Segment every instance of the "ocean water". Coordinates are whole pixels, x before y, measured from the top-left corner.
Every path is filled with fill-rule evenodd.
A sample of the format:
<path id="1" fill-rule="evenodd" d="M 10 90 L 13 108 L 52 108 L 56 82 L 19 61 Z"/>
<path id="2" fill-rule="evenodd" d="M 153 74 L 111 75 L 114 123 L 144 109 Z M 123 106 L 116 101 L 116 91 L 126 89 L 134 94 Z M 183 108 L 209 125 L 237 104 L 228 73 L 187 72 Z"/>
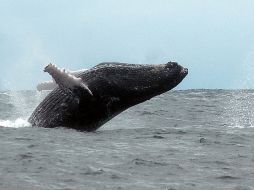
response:
<path id="1" fill-rule="evenodd" d="M 32 127 L 28 124 L 27 119 L 46 94 L 34 91 L 0 92 L 0 189 L 10 190 L 23 189 L 35 190 L 108 189 L 162 189 L 166 190 L 199 189 L 205 190 L 214 189 L 226 189 L 243 190 L 254 189 L 254 91 L 250 90 L 241 91 L 211 90 L 188 90 L 184 91 L 171 91 L 125 111 L 103 126 L 98 131 L 91 133 L 80 132 L 72 129 L 60 128 L 51 129 Z"/>

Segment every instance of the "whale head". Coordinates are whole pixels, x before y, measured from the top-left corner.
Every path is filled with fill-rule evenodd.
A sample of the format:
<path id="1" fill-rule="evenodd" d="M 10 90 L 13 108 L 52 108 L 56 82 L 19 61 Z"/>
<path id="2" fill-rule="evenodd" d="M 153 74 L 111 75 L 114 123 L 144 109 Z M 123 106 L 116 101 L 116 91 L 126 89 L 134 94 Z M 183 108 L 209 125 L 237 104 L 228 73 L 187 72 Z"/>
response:
<path id="1" fill-rule="evenodd" d="M 161 66 L 157 75 L 160 75 L 161 79 L 161 85 L 165 87 L 163 88 L 167 91 L 175 87 L 186 77 L 188 73 L 188 69 L 183 67 L 177 63 L 175 62 L 168 62 L 165 66 Z"/>
<path id="2" fill-rule="evenodd" d="M 98 87 L 94 90 L 91 91 L 96 91 L 96 89 L 100 89 L 99 92 L 103 92 L 103 95 L 108 94 L 112 97 L 115 97 L 125 103 L 121 103 L 127 108 L 134 105 L 145 101 L 170 90 L 177 86 L 186 76 L 188 74 L 188 70 L 175 62 L 169 62 L 165 64 L 152 64 L 154 65 L 144 64 L 141 65 L 137 64 L 110 63 L 104 63 L 100 64 L 94 68 L 94 75 L 101 76 L 93 81 L 92 77 L 89 77 L 90 81 L 89 82 L 92 89 L 92 86 L 96 86 Z M 96 81 L 100 79 L 100 82 Z"/>
<path id="3" fill-rule="evenodd" d="M 145 64 L 131 64 L 110 62 L 101 63 L 80 76 L 87 85 L 93 94 L 90 98 L 85 95 L 84 97 L 80 99 L 79 113 L 86 113 L 84 114 L 80 114 L 79 118 L 87 118 L 85 119 L 78 119 L 83 122 L 78 124 L 78 126 L 93 126 L 85 129 L 89 131 L 96 129 L 109 120 L 128 108 L 136 105 L 168 91 L 175 87 L 185 78 L 188 73 L 188 70 L 175 62 L 169 62 L 165 64 L 155 64 L 151 65 Z M 96 125 L 91 125 L 88 121 L 98 120 L 98 118 L 102 118 L 100 124 Z"/>

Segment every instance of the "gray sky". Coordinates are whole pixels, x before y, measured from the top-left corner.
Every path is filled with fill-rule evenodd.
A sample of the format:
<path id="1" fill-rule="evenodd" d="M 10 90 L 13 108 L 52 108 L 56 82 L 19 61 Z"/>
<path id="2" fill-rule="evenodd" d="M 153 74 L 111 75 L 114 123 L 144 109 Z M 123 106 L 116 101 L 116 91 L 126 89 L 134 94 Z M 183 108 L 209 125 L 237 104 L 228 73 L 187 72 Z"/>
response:
<path id="1" fill-rule="evenodd" d="M 134 63 L 164 63 L 171 60 L 189 68 L 189 75 L 177 89 L 204 88 L 254 88 L 254 82 L 254 0 L 222 0 L 218 1 L 210 0 L 87 0 L 24 0 L 20 1 L 12 0 L 0 0 L 0 89 L 35 89 L 36 84 L 41 81 L 51 79 L 43 70 L 44 66 L 50 62 L 71 70 L 91 67 L 103 61 L 114 61 Z"/>

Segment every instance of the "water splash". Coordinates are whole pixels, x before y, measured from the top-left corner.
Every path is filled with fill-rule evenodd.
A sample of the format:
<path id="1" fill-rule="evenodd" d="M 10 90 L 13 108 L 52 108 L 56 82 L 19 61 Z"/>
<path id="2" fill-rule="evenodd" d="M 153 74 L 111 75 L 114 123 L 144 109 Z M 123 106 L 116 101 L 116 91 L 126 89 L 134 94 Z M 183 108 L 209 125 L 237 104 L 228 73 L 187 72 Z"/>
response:
<path id="1" fill-rule="evenodd" d="M 223 116 L 222 116 L 224 121 L 226 122 L 229 127 L 234 128 L 247 128 L 254 127 L 254 91 L 252 90 L 238 90 L 236 91 L 232 91 L 227 98 L 227 103 L 225 104 Z"/>
<path id="2" fill-rule="evenodd" d="M 228 98 L 226 107 L 224 108 L 225 110 L 224 120 L 225 120 L 229 123 L 231 127 L 238 128 L 254 127 L 254 91 L 249 89 L 253 89 L 254 74 L 254 68 L 253 64 L 254 58 L 254 47 L 249 51 L 248 51 L 243 60 L 241 64 L 241 67 L 239 67 L 239 76 L 241 76 L 240 80 L 238 79 L 233 85 L 237 87 L 239 89 L 247 89 L 245 90 L 237 90 L 232 93 Z"/>
<path id="3" fill-rule="evenodd" d="M 18 119 L 11 121 L 13 120 L 0 120 L 0 126 L 3 127 L 18 128 L 25 127 L 29 127 L 32 125 L 26 120 L 28 119 L 19 118 Z"/>
<path id="4" fill-rule="evenodd" d="M 253 76 L 254 70 L 253 62 L 254 60 L 254 46 L 253 49 L 247 53 L 240 68 L 239 67 L 240 72 L 240 76 L 242 76 L 242 78 L 238 83 L 238 88 L 241 89 L 253 89 L 254 87 L 253 80 L 254 82 L 254 74 Z"/>

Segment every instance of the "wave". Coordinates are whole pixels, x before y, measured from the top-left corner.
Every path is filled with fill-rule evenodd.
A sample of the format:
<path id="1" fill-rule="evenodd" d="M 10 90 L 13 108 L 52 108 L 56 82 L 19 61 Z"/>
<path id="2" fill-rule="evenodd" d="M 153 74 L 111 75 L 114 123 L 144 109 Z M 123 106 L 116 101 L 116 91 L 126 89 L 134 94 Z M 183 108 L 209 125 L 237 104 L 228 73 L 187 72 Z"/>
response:
<path id="1" fill-rule="evenodd" d="M 227 127 L 232 128 L 237 128 L 241 129 L 248 128 L 254 128 L 254 125 L 250 125 L 246 126 L 247 125 L 241 125 L 237 124 L 235 125 L 230 125 Z"/>
<path id="2" fill-rule="evenodd" d="M 25 127 L 29 127 L 32 125 L 26 120 L 28 119 L 19 118 L 15 120 L 0 120 L 0 126 L 3 127 L 18 128 Z"/>

